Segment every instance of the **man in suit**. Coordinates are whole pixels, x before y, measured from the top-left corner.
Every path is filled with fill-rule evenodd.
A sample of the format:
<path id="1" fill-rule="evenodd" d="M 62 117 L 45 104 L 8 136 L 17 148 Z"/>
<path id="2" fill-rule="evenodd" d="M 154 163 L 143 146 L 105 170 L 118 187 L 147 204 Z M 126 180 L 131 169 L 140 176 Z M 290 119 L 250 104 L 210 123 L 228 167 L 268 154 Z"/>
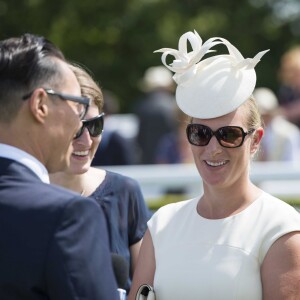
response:
<path id="1" fill-rule="evenodd" d="M 109 252 L 107 233 L 103 213 L 98 205 L 93 200 L 49 184 L 48 172 L 57 172 L 68 166 L 72 149 L 72 139 L 81 126 L 81 121 L 89 105 L 89 99 L 81 97 L 80 87 L 73 72 L 69 68 L 61 51 L 45 38 L 29 34 L 20 37 L 8 39 L 0 42 L 0 233 L 0 299 L 11 300 L 43 299 L 64 300 L 74 299 L 97 300 L 113 300 L 118 299 L 117 289 Z"/>

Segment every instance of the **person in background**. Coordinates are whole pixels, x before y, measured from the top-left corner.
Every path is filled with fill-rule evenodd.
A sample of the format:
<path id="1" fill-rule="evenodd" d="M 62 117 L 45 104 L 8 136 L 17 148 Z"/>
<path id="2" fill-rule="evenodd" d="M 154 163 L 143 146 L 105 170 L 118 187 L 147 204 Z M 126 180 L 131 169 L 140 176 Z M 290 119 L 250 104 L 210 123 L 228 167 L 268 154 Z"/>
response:
<path id="1" fill-rule="evenodd" d="M 298 299 L 300 294 L 300 215 L 293 207 L 263 191 L 252 183 L 249 175 L 251 160 L 258 148 L 264 132 L 255 100 L 252 96 L 256 81 L 255 66 L 267 51 L 260 52 L 253 58 L 244 58 L 237 48 L 225 39 L 217 37 L 209 39 L 204 44 L 196 31 L 186 33 L 181 36 L 178 50 L 165 48 L 157 51 L 163 53 L 162 62 L 175 73 L 174 78 L 177 84 L 176 99 L 179 108 L 190 117 L 190 122 L 187 126 L 187 137 L 191 147 L 197 169 L 203 181 L 203 194 L 190 200 L 169 204 L 159 209 L 148 222 L 148 229 L 145 234 L 132 284 L 129 300 L 133 300 L 140 285 L 145 284 L 153 285 L 158 300 L 192 300 L 196 299 L 225 300 L 239 299 L 244 300 L 257 300 Z M 229 53 L 202 58 L 217 44 L 222 44 L 227 48 Z M 173 55 L 176 59 L 169 65 L 165 62 L 168 55 Z M 186 45 L 189 41 L 192 49 L 188 52 Z"/>
<path id="2" fill-rule="evenodd" d="M 72 143 L 74 136 L 82 124 L 81 120 L 85 115 L 91 99 L 81 96 L 80 86 L 73 72 L 69 67 L 61 51 L 53 44 L 43 37 L 27 33 L 19 37 L 9 38 L 0 42 L 0 198 L 0 299 L 11 300 L 36 300 L 40 299 L 59 300 L 91 299 L 96 300 L 118 299 L 117 287 L 113 272 L 104 215 L 102 210 L 92 198 L 86 198 L 62 188 L 50 185 L 48 172 L 56 172 L 62 170 L 70 164 L 70 156 L 73 150 Z"/>
<path id="3" fill-rule="evenodd" d="M 124 165 L 131 165 L 135 163 L 135 159 L 136 149 L 135 140 L 130 138 L 125 137 L 121 130 L 124 125 L 119 118 L 114 118 L 117 114 L 119 117 L 119 102 L 117 97 L 111 91 L 103 90 L 104 105 L 103 109 L 105 112 L 105 129 L 102 134 L 101 139 L 101 144 L 98 148 L 92 161 L 92 166 L 101 166 Z M 127 134 L 128 132 L 127 127 L 126 132 Z"/>
<path id="4" fill-rule="evenodd" d="M 62 172 L 55 173 L 50 175 L 50 179 L 51 183 L 60 185 L 79 193 L 84 196 L 89 196 L 94 199 L 103 209 L 105 214 L 109 235 L 110 251 L 123 256 L 126 260 L 131 269 L 131 274 L 134 271 L 142 239 L 147 226 L 146 223 L 150 216 L 150 212 L 147 207 L 140 188 L 137 182 L 133 179 L 119 174 L 95 167 L 91 167 L 91 162 L 100 143 L 104 120 L 103 105 L 103 96 L 99 87 L 87 71 L 79 66 L 74 65 L 70 67 L 74 72 L 81 87 L 81 92 L 83 96 L 88 97 L 92 100 L 81 129 L 77 134 L 73 142 L 73 149 L 70 166 Z M 130 275 L 124 288 L 128 291 L 130 287 L 132 275 Z"/>
<path id="5" fill-rule="evenodd" d="M 264 132 L 264 137 L 262 140 L 260 149 L 256 158 L 256 160 L 263 161 L 292 161 L 296 162 L 299 161 L 300 147 L 300 130 L 296 125 L 288 121 L 281 113 L 277 98 L 275 94 L 271 89 L 264 87 L 254 89 L 253 95 L 258 105 L 259 111 L 262 116 L 265 125 Z"/>
<path id="6" fill-rule="evenodd" d="M 155 163 L 160 164 L 174 164 L 191 163 L 193 162 L 193 158 L 191 150 L 188 146 L 188 142 L 186 136 L 186 126 L 188 121 L 188 117 L 180 110 L 178 110 L 176 121 L 177 121 L 176 125 L 176 129 L 172 132 L 166 134 L 159 140 L 156 148 Z"/>
<path id="7" fill-rule="evenodd" d="M 286 119 L 295 124 L 300 128 L 300 46 L 294 46 L 285 52 L 282 56 L 280 62 L 280 66 L 278 72 L 278 76 L 281 84 L 278 93 L 278 101 L 282 111 L 281 113 L 286 117 Z"/>
<path id="8" fill-rule="evenodd" d="M 176 105 L 173 91 L 174 89 L 174 85 L 171 72 L 164 67 L 160 66 L 152 67 L 146 70 L 140 86 L 144 93 L 144 95 L 138 100 L 134 110 L 139 122 L 139 129 L 137 135 L 137 143 L 140 154 L 140 159 L 139 160 L 140 164 L 155 164 L 155 153 L 157 145 L 162 136 L 175 130 L 176 126 Z"/>

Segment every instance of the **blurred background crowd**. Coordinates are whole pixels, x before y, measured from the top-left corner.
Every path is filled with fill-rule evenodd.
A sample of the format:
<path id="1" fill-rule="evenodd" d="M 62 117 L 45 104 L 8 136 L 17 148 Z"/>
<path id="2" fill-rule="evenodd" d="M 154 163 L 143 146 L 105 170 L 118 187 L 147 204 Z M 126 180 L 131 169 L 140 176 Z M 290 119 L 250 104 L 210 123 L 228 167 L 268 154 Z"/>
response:
<path id="1" fill-rule="evenodd" d="M 265 127 L 265 136 L 260 153 L 255 159 L 263 161 L 299 161 L 300 140 L 300 2 L 296 0 L 209 0 L 130 0 L 126 1 L 114 0 L 88 0 L 84 1 L 76 0 L 20 0 L 0 1 L 1 39 L 27 32 L 43 35 L 47 37 L 60 47 L 68 58 L 86 66 L 93 74 L 104 91 L 105 109 L 105 125 L 101 145 L 92 164 L 99 165 L 170 164 L 191 162 L 192 158 L 185 137 L 185 125 L 187 120 L 176 108 L 174 97 L 175 87 L 171 73 L 160 65 L 160 56 L 152 52 L 166 44 L 177 48 L 177 37 L 187 31 L 197 30 L 204 42 L 211 37 L 221 36 L 231 41 L 247 57 L 252 57 L 258 51 L 270 49 L 263 62 L 257 66 L 257 88 L 254 93 L 264 117 Z"/>

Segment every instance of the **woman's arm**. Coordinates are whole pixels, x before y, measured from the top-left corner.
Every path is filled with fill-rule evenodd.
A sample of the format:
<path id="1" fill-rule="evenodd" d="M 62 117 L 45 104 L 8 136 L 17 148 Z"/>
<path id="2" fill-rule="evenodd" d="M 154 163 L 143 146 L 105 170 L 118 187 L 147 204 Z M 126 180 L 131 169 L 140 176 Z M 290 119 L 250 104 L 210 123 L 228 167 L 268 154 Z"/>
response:
<path id="1" fill-rule="evenodd" d="M 142 242 L 142 238 L 141 240 L 131 246 L 130 247 L 131 264 L 131 274 L 135 274 L 134 273 L 137 263 L 138 257 L 140 250 Z"/>
<path id="2" fill-rule="evenodd" d="M 292 232 L 280 237 L 270 248 L 263 262 L 261 269 L 261 275 L 263 291 L 263 300 L 294 300 L 300 298 L 300 232 Z"/>
<path id="3" fill-rule="evenodd" d="M 130 291 L 128 298 L 128 300 L 134 300 L 138 289 L 141 285 L 146 283 L 153 286 L 154 275 L 155 271 L 155 256 L 153 244 L 150 232 L 147 230 L 143 239 L 137 262 Z"/>

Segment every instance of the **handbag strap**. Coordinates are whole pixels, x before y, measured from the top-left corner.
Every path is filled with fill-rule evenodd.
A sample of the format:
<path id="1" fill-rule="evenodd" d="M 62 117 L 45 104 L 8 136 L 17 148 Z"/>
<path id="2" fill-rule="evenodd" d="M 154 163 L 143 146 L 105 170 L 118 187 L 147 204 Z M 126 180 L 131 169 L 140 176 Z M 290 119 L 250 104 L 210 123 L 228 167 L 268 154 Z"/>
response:
<path id="1" fill-rule="evenodd" d="M 136 295 L 136 300 L 155 300 L 155 295 L 153 287 L 147 284 L 144 284 L 139 287 L 139 288 Z"/>

